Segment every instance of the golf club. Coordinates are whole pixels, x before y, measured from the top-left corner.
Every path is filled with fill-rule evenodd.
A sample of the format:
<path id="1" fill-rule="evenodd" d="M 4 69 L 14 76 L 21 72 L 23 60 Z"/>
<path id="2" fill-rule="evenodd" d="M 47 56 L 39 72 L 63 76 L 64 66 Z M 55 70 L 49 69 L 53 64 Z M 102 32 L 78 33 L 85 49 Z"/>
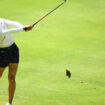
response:
<path id="1" fill-rule="evenodd" d="M 62 0 L 64 1 L 55 8 L 45 15 L 36 22 L 33 24 L 33 27 L 43 19 L 46 17 L 58 8 L 66 2 L 66 0 Z"/>

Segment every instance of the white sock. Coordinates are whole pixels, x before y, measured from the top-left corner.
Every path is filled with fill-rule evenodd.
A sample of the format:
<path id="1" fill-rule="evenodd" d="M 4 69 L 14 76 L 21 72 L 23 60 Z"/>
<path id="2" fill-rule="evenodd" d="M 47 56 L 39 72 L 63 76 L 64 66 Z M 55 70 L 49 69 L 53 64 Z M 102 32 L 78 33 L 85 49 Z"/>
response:
<path id="1" fill-rule="evenodd" d="M 8 105 L 12 105 L 9 103 L 5 104 Z"/>

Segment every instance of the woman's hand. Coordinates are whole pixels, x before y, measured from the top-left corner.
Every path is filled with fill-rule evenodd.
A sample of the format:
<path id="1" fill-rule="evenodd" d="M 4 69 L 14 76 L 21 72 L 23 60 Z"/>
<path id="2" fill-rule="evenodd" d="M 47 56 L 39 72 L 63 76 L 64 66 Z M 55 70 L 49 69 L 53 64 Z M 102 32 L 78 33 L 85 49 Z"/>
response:
<path id="1" fill-rule="evenodd" d="M 24 31 L 28 31 L 32 30 L 33 26 L 34 25 L 27 25 L 29 26 L 25 26 L 23 29 Z"/>

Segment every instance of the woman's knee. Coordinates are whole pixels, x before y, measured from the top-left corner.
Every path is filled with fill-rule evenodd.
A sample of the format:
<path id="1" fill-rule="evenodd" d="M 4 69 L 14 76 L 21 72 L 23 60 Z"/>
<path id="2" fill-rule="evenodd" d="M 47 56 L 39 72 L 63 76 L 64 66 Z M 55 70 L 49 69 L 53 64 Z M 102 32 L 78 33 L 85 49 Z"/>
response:
<path id="1" fill-rule="evenodd" d="M 14 80 L 15 82 L 15 74 L 11 73 L 9 73 L 8 76 L 8 80 L 13 82 Z"/>
<path id="2" fill-rule="evenodd" d="M 17 70 L 18 64 L 9 64 L 9 71 L 8 76 L 9 80 L 15 80 L 15 78 Z"/>

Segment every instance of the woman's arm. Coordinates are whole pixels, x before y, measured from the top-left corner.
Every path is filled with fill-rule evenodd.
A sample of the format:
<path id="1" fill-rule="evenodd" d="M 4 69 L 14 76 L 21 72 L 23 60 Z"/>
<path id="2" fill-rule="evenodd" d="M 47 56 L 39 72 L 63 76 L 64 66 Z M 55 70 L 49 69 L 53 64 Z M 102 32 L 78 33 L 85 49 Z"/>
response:
<path id="1" fill-rule="evenodd" d="M 34 25 L 28 25 L 30 26 L 25 26 L 21 28 L 17 28 L 11 29 L 0 30 L 0 34 L 6 35 L 6 34 L 19 32 L 23 31 L 27 31 L 32 30 L 33 26 Z"/>
<path id="2" fill-rule="evenodd" d="M 32 29 L 33 27 L 33 25 L 24 26 L 21 24 L 17 22 L 10 21 L 5 19 L 3 19 L 5 23 L 9 26 L 12 26 L 17 27 L 19 28 L 10 29 L 6 29 L 4 30 L 0 29 L 0 34 L 6 35 L 6 34 L 19 32 L 22 31 L 28 31 Z"/>
<path id="3" fill-rule="evenodd" d="M 0 34 L 6 35 L 6 34 L 19 32 L 24 30 L 22 29 L 24 28 L 17 28 L 13 29 L 8 29 L 0 31 Z"/>
<path id="4" fill-rule="evenodd" d="M 7 25 L 7 26 L 11 26 L 19 28 L 23 28 L 23 25 L 18 22 L 11 21 L 6 19 L 3 19 L 4 21 Z"/>

